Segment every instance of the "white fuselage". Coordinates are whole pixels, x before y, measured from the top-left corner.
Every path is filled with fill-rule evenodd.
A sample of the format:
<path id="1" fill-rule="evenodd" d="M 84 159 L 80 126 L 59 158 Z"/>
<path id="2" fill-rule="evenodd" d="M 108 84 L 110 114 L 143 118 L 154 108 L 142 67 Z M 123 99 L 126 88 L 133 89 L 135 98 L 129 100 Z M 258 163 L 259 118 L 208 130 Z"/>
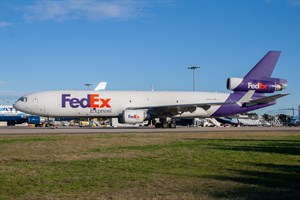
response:
<path id="1" fill-rule="evenodd" d="M 135 108 L 155 107 L 175 105 L 196 104 L 202 103 L 225 102 L 230 94 L 226 93 L 196 92 L 174 92 L 140 91 L 75 91 L 67 90 L 65 91 L 53 91 L 43 92 L 26 95 L 16 102 L 14 106 L 19 110 L 36 115 L 50 117 L 119 117 L 126 109 Z M 214 105 L 204 112 L 195 112 L 195 116 L 188 112 L 187 111 L 187 116 L 191 116 L 197 117 L 199 115 L 204 115 L 200 117 L 204 117 L 211 116 L 220 106 L 218 105 Z"/>

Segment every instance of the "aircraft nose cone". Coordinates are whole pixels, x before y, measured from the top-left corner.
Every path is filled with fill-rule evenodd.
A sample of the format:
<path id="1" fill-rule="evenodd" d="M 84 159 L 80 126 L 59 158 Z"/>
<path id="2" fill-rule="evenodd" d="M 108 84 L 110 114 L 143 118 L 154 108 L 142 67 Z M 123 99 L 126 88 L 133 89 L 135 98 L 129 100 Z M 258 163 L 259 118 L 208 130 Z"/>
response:
<path id="1" fill-rule="evenodd" d="M 24 107 L 26 105 L 22 105 L 25 103 L 18 101 L 20 100 L 16 101 L 13 105 L 14 108 L 19 111 L 25 112 Z"/>
<path id="2" fill-rule="evenodd" d="M 14 103 L 13 106 L 16 110 L 19 110 L 20 106 L 19 108 L 19 102 L 18 101 Z"/>

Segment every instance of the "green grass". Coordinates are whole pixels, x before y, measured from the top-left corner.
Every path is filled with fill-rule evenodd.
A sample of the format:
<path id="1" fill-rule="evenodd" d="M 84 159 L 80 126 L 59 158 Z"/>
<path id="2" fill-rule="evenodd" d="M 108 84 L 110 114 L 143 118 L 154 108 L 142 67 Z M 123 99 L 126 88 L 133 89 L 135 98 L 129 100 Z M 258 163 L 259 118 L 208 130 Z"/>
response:
<path id="1" fill-rule="evenodd" d="M 3 144 L 19 143 L 20 142 L 39 142 L 43 141 L 45 142 L 52 141 L 56 140 L 50 137 L 24 137 L 22 138 L 14 138 L 4 139 L 0 138 L 0 145 Z"/>
<path id="2" fill-rule="evenodd" d="M 13 155 L 9 155 L 4 159 L 0 160 L 0 199 L 95 199 L 99 198 L 126 199 L 150 199 L 154 198 L 163 199 L 278 199 L 300 199 L 300 134 L 276 137 L 276 134 L 270 137 L 203 139 L 200 133 L 191 139 L 183 139 L 184 134 L 180 135 L 175 139 L 161 143 L 156 141 L 151 141 L 147 144 L 140 144 L 141 137 L 137 134 L 126 137 L 122 135 L 111 135 L 103 137 L 95 136 L 85 136 L 67 137 L 53 136 L 53 140 L 42 136 L 18 139 L 14 138 L 0 138 L 0 144 L 6 144 L 5 148 L 15 148 L 21 143 L 4 141 L 21 141 L 25 143 L 39 145 L 46 142 L 58 142 L 52 148 L 46 145 L 46 150 L 57 153 L 56 149 L 63 148 L 59 142 L 64 144 L 78 142 L 86 142 L 84 146 L 77 149 L 71 145 L 69 150 L 62 150 L 62 157 L 54 157 L 45 158 L 37 152 L 34 158 L 15 159 Z M 130 140 L 126 143 L 113 143 L 105 146 L 106 142 L 117 141 L 121 137 Z M 24 151 L 27 151 L 28 145 L 24 145 Z M 143 141 L 147 141 L 147 137 L 143 136 Z M 93 144 L 91 140 L 98 140 Z"/>

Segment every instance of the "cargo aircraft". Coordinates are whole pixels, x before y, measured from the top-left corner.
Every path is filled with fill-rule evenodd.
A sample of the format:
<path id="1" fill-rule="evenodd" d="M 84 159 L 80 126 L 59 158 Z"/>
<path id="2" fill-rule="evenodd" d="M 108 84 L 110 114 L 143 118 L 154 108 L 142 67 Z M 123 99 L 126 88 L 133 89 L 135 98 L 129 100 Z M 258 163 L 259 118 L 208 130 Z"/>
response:
<path id="1" fill-rule="evenodd" d="M 176 125 L 173 119 L 179 118 L 214 117 L 229 116 L 254 110 L 270 106 L 275 104 L 277 99 L 288 94 L 274 94 L 269 96 L 265 96 L 266 93 L 272 93 L 283 90 L 287 87 L 287 80 L 279 78 L 271 78 L 272 74 L 281 52 L 279 51 L 270 51 L 242 78 L 228 78 L 227 83 L 227 87 L 233 93 L 197 92 L 145 91 L 75 91 L 71 90 L 57 91 L 47 91 L 25 95 L 15 102 L 14 107 L 18 110 L 35 115 L 47 117 L 68 117 L 89 118 L 93 117 L 118 118 L 120 123 L 135 124 L 141 123 L 147 120 L 158 119 L 155 123 L 155 128 L 175 128 Z"/>

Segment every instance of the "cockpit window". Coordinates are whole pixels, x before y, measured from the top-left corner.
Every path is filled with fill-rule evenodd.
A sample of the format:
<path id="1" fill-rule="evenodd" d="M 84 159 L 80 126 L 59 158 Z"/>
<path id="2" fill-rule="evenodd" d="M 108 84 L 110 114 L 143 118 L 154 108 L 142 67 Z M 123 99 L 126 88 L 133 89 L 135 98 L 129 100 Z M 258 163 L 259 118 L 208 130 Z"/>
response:
<path id="1" fill-rule="evenodd" d="M 21 97 L 19 100 L 19 101 L 26 102 L 27 102 L 27 97 Z"/>

